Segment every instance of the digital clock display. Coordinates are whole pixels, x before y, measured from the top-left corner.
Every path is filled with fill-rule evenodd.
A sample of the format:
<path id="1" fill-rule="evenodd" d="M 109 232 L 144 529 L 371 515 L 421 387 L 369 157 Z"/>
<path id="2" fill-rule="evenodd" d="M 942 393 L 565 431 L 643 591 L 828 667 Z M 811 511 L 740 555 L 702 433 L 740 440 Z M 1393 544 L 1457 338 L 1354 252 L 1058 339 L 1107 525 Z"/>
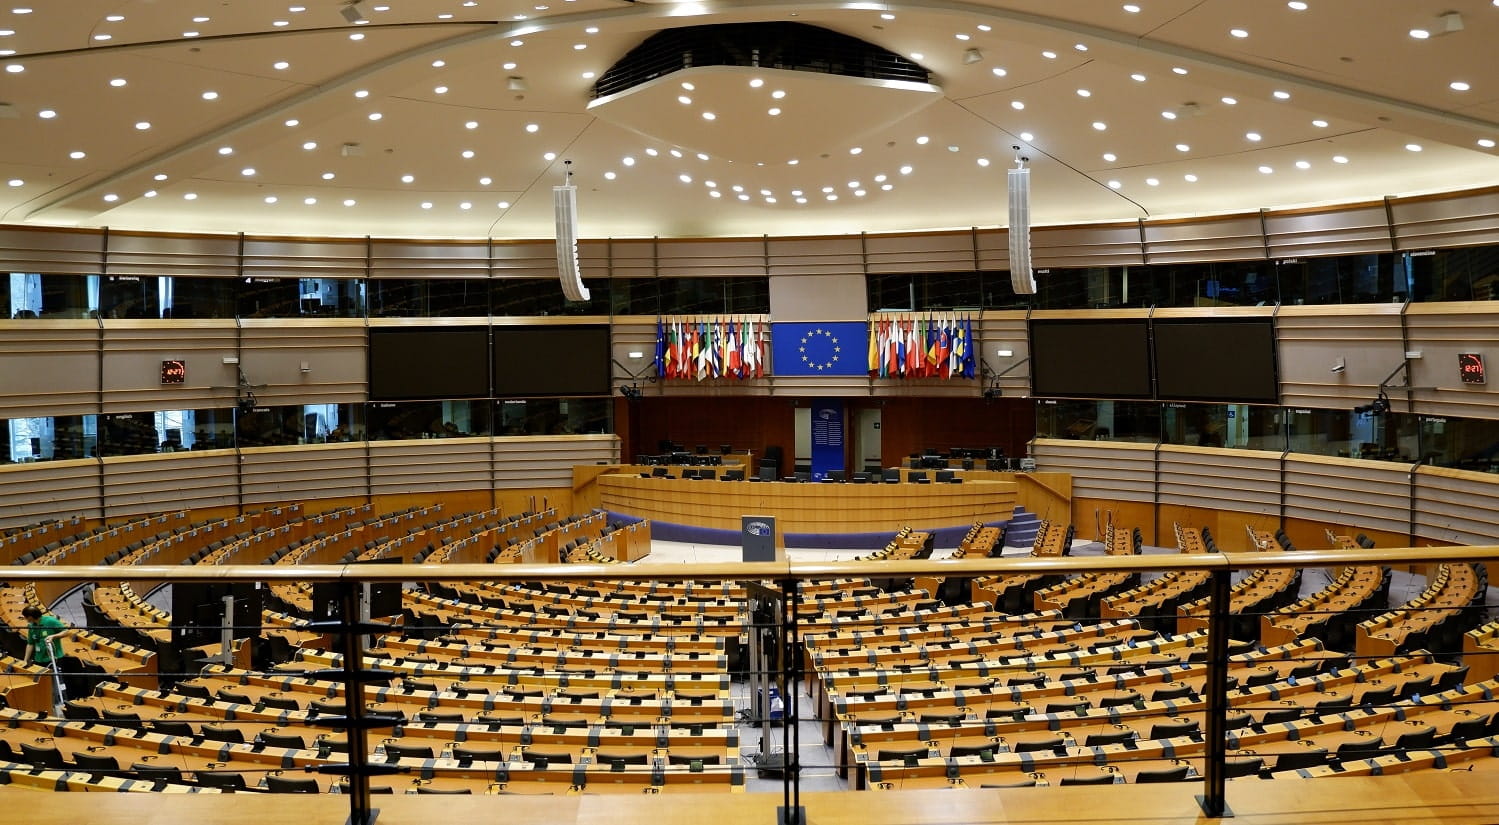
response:
<path id="1" fill-rule="evenodd" d="M 161 363 L 160 384 L 181 384 L 185 382 L 186 373 L 185 362 L 181 360 L 163 360 Z"/>
<path id="2" fill-rule="evenodd" d="M 1486 377 L 1483 357 L 1481 353 L 1459 353 L 1458 358 L 1460 381 L 1465 384 L 1472 384 L 1481 385 L 1486 383 Z"/>

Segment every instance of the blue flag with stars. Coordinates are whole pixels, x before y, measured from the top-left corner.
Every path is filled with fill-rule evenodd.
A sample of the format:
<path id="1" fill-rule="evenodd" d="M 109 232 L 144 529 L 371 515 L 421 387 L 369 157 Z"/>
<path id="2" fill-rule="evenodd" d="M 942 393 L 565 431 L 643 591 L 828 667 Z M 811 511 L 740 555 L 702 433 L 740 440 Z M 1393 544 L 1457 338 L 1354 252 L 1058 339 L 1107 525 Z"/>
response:
<path id="1" fill-rule="evenodd" d="M 868 322 L 781 322 L 772 324 L 772 374 L 779 376 L 867 376 Z"/>

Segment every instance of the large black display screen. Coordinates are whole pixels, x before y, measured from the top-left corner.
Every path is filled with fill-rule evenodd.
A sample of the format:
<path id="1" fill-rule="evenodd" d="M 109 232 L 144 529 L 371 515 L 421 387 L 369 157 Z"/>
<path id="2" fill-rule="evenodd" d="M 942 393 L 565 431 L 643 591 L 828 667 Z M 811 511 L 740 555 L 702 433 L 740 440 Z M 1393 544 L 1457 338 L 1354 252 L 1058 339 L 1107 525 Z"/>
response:
<path id="1" fill-rule="evenodd" d="M 1235 320 L 1225 319 L 1157 319 L 1154 323 L 1156 379 L 1158 397 L 1163 400 L 1251 403 L 1278 403 L 1274 328 L 1270 319 Z"/>
<path id="2" fill-rule="evenodd" d="M 1032 390 L 1034 395 L 1044 397 L 1122 398 L 1151 398 L 1152 391 L 1147 320 L 1141 319 L 1034 319 L 1029 322 Z"/>
<path id="3" fill-rule="evenodd" d="M 606 395 L 613 392 L 609 327 L 602 325 L 513 327 L 497 326 L 493 328 L 494 396 L 505 398 Z"/>
<path id="4" fill-rule="evenodd" d="M 369 392 L 371 400 L 400 400 L 482 398 L 489 396 L 488 329 L 483 327 L 394 327 L 369 329 Z"/>

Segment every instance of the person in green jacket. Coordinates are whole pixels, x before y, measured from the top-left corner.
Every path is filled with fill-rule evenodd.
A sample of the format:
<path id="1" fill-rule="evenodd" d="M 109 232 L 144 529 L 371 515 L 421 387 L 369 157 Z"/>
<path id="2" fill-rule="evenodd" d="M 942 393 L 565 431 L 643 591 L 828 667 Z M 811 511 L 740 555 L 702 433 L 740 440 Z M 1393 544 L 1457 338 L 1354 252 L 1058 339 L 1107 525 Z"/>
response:
<path id="1" fill-rule="evenodd" d="M 54 660 L 63 656 L 61 635 L 67 630 L 67 626 L 57 617 L 34 606 L 26 606 L 21 613 L 27 621 L 27 643 L 24 660 L 30 662 L 50 667 Z"/>

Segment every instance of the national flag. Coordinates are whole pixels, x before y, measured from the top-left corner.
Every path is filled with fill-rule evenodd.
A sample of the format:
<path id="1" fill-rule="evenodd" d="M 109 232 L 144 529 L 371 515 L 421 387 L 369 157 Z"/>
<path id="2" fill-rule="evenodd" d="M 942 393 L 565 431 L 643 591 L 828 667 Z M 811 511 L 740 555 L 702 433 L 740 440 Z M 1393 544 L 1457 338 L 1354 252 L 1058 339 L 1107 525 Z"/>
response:
<path id="1" fill-rule="evenodd" d="M 868 324 L 864 321 L 850 322 L 781 322 L 773 324 L 771 343 L 775 374 L 779 376 L 866 376 L 866 361 L 861 357 L 867 353 Z"/>
<path id="2" fill-rule="evenodd" d="M 948 361 L 948 377 L 961 377 L 964 365 L 965 337 L 961 321 L 955 320 L 953 325 L 952 344 Z"/>
<path id="3" fill-rule="evenodd" d="M 658 375 L 666 376 L 666 337 L 665 328 L 662 319 L 658 316 L 656 323 L 656 331 L 654 364 Z"/>
<path id="4" fill-rule="evenodd" d="M 866 362 L 868 372 L 871 378 L 877 376 L 879 371 L 877 323 L 876 325 L 871 326 L 868 338 L 868 342 Z"/>
<path id="5" fill-rule="evenodd" d="M 924 346 L 918 319 L 911 319 L 908 324 L 907 359 L 906 369 L 904 375 L 909 378 L 915 378 L 921 376 L 921 365 L 924 358 Z"/>
<path id="6" fill-rule="evenodd" d="M 925 362 L 923 366 L 923 376 L 932 377 L 936 375 L 940 357 L 940 329 L 938 323 L 933 319 L 929 317 L 927 321 L 925 353 Z"/>
<path id="7" fill-rule="evenodd" d="M 943 377 L 950 377 L 952 373 L 950 361 L 952 342 L 950 324 L 950 320 L 944 320 L 939 330 L 937 344 L 937 358 L 936 365 Z"/>
<path id="8" fill-rule="evenodd" d="M 970 379 L 975 378 L 977 369 L 977 356 L 978 346 L 973 336 L 972 321 L 971 316 L 966 319 L 964 324 L 965 342 L 965 349 L 963 371 L 963 377 Z"/>

